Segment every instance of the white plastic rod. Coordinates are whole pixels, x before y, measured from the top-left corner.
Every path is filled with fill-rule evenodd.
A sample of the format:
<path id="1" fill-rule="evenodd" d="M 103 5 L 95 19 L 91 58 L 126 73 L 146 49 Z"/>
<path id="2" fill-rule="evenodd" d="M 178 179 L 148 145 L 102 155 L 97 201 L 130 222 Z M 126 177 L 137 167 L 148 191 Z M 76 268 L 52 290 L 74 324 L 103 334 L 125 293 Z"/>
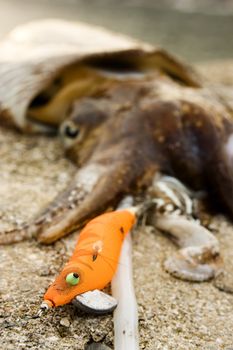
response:
<path id="1" fill-rule="evenodd" d="M 123 243 L 122 249 L 117 271 L 112 281 L 112 293 L 113 297 L 117 299 L 118 305 L 114 312 L 114 350 L 139 350 L 138 321 L 137 303 L 136 300 L 133 282 L 132 261 L 132 244 L 131 233 L 129 232 L 126 237 Z M 124 205 L 118 207 L 118 209 L 123 209 Z"/>

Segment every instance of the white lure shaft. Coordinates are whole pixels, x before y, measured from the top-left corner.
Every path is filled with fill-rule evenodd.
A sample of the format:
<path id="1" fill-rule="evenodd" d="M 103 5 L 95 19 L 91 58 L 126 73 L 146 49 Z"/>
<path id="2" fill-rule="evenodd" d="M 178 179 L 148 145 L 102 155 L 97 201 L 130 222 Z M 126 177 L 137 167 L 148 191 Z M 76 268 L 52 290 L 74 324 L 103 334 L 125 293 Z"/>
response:
<path id="1" fill-rule="evenodd" d="M 132 241 L 130 231 L 126 237 L 123 243 L 121 254 L 117 271 L 112 281 L 112 293 L 113 297 L 117 299 L 118 305 L 114 312 L 114 350 L 139 350 L 138 323 L 138 319 L 137 304 L 133 284 L 132 261 Z"/>

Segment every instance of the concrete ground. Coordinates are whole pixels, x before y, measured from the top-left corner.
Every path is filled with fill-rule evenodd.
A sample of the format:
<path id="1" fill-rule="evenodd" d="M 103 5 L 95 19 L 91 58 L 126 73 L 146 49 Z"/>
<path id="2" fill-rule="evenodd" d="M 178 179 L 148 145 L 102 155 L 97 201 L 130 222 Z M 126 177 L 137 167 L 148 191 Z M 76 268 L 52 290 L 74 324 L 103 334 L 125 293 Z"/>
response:
<path id="1" fill-rule="evenodd" d="M 216 235 L 220 241 L 222 254 L 225 262 L 225 276 L 217 281 L 199 284 L 180 281 L 172 277 L 163 270 L 163 262 L 166 256 L 176 249 L 169 240 L 149 227 L 142 227 L 134 233 L 134 280 L 139 309 L 140 349 L 153 350 L 204 350 L 233 349 L 233 294 L 222 292 L 215 287 L 216 283 L 223 288 L 233 291 L 233 226 L 224 216 L 212 218 L 218 228 Z M 208 62 L 200 66 L 201 72 L 214 80 L 233 85 L 233 49 L 232 45 L 233 13 L 223 6 L 217 11 L 181 9 L 181 5 L 188 2 L 176 1 L 180 7 L 165 8 L 161 5 L 151 7 L 152 1 L 122 1 L 120 5 L 114 1 L 62 1 L 56 0 L 26 1 L 11 0 L 0 0 L 0 37 L 16 25 L 29 20 L 46 17 L 61 17 L 72 20 L 80 20 L 95 24 L 102 25 L 162 46 L 192 62 L 217 59 L 229 59 L 228 61 Z M 76 233 L 50 246 L 43 246 L 32 240 L 15 245 L 0 248 L 0 348 L 5 350 L 26 349 L 67 349 L 82 350 L 90 340 L 101 341 L 112 347 L 113 335 L 112 316 L 92 316 L 83 314 L 70 305 L 52 310 L 45 316 L 40 319 L 33 319 L 41 302 L 43 294 L 72 251 L 76 238 Z M 0 187 L 0 230 L 14 227 L 16 222 L 28 221 L 63 189 L 75 173 L 75 167 L 64 157 L 62 148 L 58 140 L 40 136 L 29 137 L 0 129 L 0 162 L 1 166 Z"/>
<path id="2" fill-rule="evenodd" d="M 163 262 L 166 256 L 176 249 L 170 241 L 150 227 L 143 227 L 134 232 L 134 280 L 139 309 L 140 349 L 153 350 L 192 350 L 200 349 L 204 350 L 233 349 L 233 294 L 223 292 L 215 287 L 216 283 L 223 288 L 233 291 L 233 226 L 224 216 L 212 218 L 217 227 L 216 235 L 220 241 L 222 254 L 225 264 L 225 276 L 216 282 L 190 283 L 175 279 L 164 271 Z M 92 316 L 84 314 L 69 305 L 52 310 L 46 315 L 38 319 L 31 318 L 37 311 L 45 291 L 72 251 L 77 236 L 74 234 L 50 246 L 42 246 L 33 240 L 10 246 L 0 247 L 0 348 L 6 350 L 34 349 L 59 350 L 69 349 L 82 350 L 90 340 L 102 341 L 112 348 L 113 334 L 112 316 Z M 0 129 L 0 160 L 1 166 L 0 189 L 0 229 L 13 228 L 16 222 L 29 220 L 40 210 L 54 198 L 56 194 L 64 188 L 75 172 L 75 167 L 64 157 L 62 148 L 58 139 L 39 136 L 30 137 Z M 201 67 L 207 75 L 210 68 L 211 76 L 214 72 L 216 79 L 233 83 L 226 71 L 225 62 Z M 228 67 L 232 72 L 233 62 L 228 61 Z"/>

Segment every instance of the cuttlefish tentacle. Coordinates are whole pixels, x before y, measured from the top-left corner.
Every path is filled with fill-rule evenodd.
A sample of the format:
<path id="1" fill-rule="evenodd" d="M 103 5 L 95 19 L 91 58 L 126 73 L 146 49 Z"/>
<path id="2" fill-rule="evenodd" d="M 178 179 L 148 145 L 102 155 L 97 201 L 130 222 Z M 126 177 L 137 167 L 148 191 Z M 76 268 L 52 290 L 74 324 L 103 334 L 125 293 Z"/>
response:
<path id="1" fill-rule="evenodd" d="M 157 217 L 156 222 L 156 227 L 161 230 L 169 232 L 175 238 L 177 243 L 182 248 L 176 253 L 167 259 L 164 264 L 166 270 L 176 277 L 186 280 L 201 282 L 213 278 L 222 271 L 222 261 L 220 254 L 219 244 L 216 238 L 205 228 L 196 222 L 187 220 L 187 217 L 174 217 L 171 216 Z"/>
<path id="2" fill-rule="evenodd" d="M 211 232 L 201 225 L 194 207 L 194 200 L 198 201 L 203 197 L 203 193 L 196 193 L 191 191 L 177 180 L 171 177 L 159 175 L 155 177 L 152 186 L 149 191 L 149 193 L 155 204 L 155 208 L 151 210 L 153 214 L 149 216 L 150 223 L 163 232 L 168 233 L 172 239 L 181 249 L 166 259 L 164 265 L 165 269 L 174 276 L 186 280 L 199 282 L 211 279 L 219 274 L 222 270 L 222 260 L 220 256 L 220 250 L 218 241 Z"/>
<path id="3" fill-rule="evenodd" d="M 155 227 L 162 231 L 170 234 L 177 245 L 182 248 L 178 252 L 167 258 L 164 264 L 166 270 L 174 276 L 185 280 L 196 281 L 203 281 L 215 277 L 222 269 L 222 260 L 220 256 L 220 251 L 218 241 L 207 229 L 202 226 L 195 220 L 191 220 L 185 216 L 178 216 L 171 213 L 166 215 L 157 215 L 154 221 Z"/>

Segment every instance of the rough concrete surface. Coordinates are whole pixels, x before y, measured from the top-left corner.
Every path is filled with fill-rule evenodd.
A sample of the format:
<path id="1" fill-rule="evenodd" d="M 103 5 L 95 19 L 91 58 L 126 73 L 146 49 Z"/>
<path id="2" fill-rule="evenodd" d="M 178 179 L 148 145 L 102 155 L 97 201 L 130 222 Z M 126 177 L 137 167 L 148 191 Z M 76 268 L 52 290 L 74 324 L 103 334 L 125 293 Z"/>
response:
<path id="1" fill-rule="evenodd" d="M 134 232 L 134 280 L 139 309 L 140 349 L 153 350 L 186 350 L 201 349 L 206 350 L 233 349 L 233 294 L 221 291 L 215 287 L 214 282 L 198 283 L 189 283 L 175 279 L 164 271 L 163 262 L 166 256 L 176 249 L 170 241 L 160 233 L 155 231 L 150 227 L 142 227 Z M 91 340 L 102 341 L 112 348 L 113 334 L 112 316 L 92 316 L 83 314 L 70 305 L 51 310 L 48 314 L 36 319 L 31 318 L 38 310 L 43 294 L 70 254 L 76 238 L 76 233 L 50 246 L 40 245 L 34 240 L 10 246 L 0 247 L 0 348 L 9 350 L 14 349 L 70 349 L 81 350 Z M 0 130 L 0 162 L 1 166 L 0 187 L 0 229 L 11 228 L 18 223 L 30 220 L 40 210 L 53 199 L 56 194 L 68 183 L 75 171 L 75 167 L 64 157 L 62 148 L 58 139 L 39 136 L 24 136 L 10 131 Z M 226 274 L 215 283 L 222 288 L 233 292 L 233 235 L 232 224 L 221 215 L 212 219 L 217 227 L 216 235 L 220 240 L 222 255 L 224 257 Z"/>

